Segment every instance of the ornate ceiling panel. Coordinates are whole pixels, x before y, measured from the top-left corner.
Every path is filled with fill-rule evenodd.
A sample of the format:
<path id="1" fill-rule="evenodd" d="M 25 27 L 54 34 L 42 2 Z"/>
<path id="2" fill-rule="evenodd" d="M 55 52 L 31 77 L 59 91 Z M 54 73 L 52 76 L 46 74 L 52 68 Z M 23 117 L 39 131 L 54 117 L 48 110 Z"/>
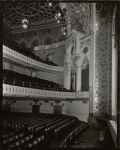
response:
<path id="1" fill-rule="evenodd" d="M 71 24 L 71 28 L 72 28 L 78 31 L 78 32 L 82 32 L 86 34 L 87 35 L 91 34 L 90 33 L 90 26 L 91 10 L 91 4 L 89 3 L 70 3 L 69 6 L 70 9 L 69 14 Z"/>
<path id="2" fill-rule="evenodd" d="M 41 21 L 50 19 L 54 18 L 55 14 L 59 9 L 59 4 L 57 3 L 53 3 L 52 6 L 49 7 L 48 3 L 40 2 L 42 3 L 38 2 L 4 2 L 2 6 L 2 12 L 3 18 L 3 22 L 8 25 L 11 29 L 17 26 L 21 26 L 22 22 L 22 18 L 23 19 L 25 18 L 29 20 L 29 24 L 34 24 L 35 26 L 35 23 L 41 22 Z"/>

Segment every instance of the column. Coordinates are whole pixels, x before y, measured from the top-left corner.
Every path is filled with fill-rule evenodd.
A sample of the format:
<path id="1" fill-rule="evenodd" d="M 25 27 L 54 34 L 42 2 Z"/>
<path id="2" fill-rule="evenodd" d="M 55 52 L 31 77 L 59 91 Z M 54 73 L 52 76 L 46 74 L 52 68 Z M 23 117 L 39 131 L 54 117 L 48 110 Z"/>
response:
<path id="1" fill-rule="evenodd" d="M 68 70 L 66 78 L 67 84 L 67 89 L 70 89 L 71 87 L 71 68 L 69 63 Z"/>
<path id="2" fill-rule="evenodd" d="M 77 70 L 77 74 L 76 87 L 77 85 L 76 89 L 77 93 L 79 91 L 81 91 L 81 75 L 82 71 L 81 70 L 81 66 L 78 66 Z"/>
<path id="3" fill-rule="evenodd" d="M 112 99 L 111 97 L 112 103 L 112 113 L 111 115 L 112 119 L 117 119 L 117 81 L 118 83 L 117 78 L 117 72 L 118 66 L 117 61 L 118 63 L 118 56 L 117 58 L 118 54 L 118 48 L 116 43 L 115 45 L 115 33 L 116 35 L 115 30 L 115 18 L 116 12 L 116 8 L 115 6 L 112 20 L 112 27 L 113 25 L 112 32 Z"/>
<path id="4" fill-rule="evenodd" d="M 91 4 L 92 6 L 91 17 L 92 15 L 91 20 L 91 35 L 90 50 L 90 58 L 89 73 L 89 117 L 93 117 L 94 109 L 93 105 L 94 107 L 95 95 L 95 88 L 94 84 L 95 86 L 95 80 L 94 82 L 95 78 L 95 22 L 96 10 L 95 6 L 96 7 L 95 3 Z"/>

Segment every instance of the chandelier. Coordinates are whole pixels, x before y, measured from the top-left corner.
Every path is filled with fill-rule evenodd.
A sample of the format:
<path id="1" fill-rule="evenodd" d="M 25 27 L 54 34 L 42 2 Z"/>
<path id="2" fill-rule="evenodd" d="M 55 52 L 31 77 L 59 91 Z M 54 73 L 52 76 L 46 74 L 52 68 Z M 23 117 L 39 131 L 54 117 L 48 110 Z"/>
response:
<path id="1" fill-rule="evenodd" d="M 61 29 L 61 30 L 65 36 L 67 34 L 67 30 L 66 19 L 65 21 L 66 16 L 65 11 L 63 15 L 62 11 L 58 11 L 55 15 L 55 19 L 57 20 L 57 24 L 58 23 L 64 24 Z"/>
<path id="2" fill-rule="evenodd" d="M 64 25 L 61 29 L 64 35 L 66 35 L 67 31 L 67 25 Z"/>
<path id="3" fill-rule="evenodd" d="M 28 20 L 24 18 L 23 20 L 22 18 L 22 25 L 25 30 L 26 28 L 27 30 L 28 26 L 29 21 Z"/>

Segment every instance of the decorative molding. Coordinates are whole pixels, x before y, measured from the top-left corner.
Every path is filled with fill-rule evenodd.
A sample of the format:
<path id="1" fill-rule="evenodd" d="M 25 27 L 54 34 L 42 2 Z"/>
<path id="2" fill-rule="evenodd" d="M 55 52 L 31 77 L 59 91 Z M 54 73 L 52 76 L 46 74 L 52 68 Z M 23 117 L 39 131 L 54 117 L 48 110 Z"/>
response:
<path id="1" fill-rule="evenodd" d="M 49 71 L 62 72 L 64 71 L 64 67 L 54 66 L 45 64 L 30 58 L 15 51 L 3 45 L 3 58 L 6 58 L 12 61 L 14 61 L 18 63 L 22 63 L 23 64 L 24 62 L 24 65 L 34 67 L 32 68 L 39 69 L 44 69 Z"/>
<path id="2" fill-rule="evenodd" d="M 60 47 L 64 45 L 65 45 L 65 41 L 62 41 L 62 42 L 50 45 L 43 46 L 39 46 L 34 48 L 35 51 L 43 50 L 47 50 Z"/>
<path id="3" fill-rule="evenodd" d="M 16 97 L 19 96 L 23 97 L 27 96 L 31 97 L 35 98 L 33 97 L 38 97 L 39 99 L 39 97 L 43 98 L 41 97 L 46 98 L 53 98 L 68 99 L 81 98 L 85 99 L 83 98 L 89 98 L 89 92 L 76 92 L 78 93 L 72 92 L 66 92 L 52 91 L 44 90 L 29 88 L 24 87 L 16 86 L 11 85 L 3 84 L 3 96 L 12 96 Z"/>
<path id="4" fill-rule="evenodd" d="M 47 28 L 59 26 L 65 25 L 63 24 L 59 24 L 55 22 L 54 24 L 54 22 L 52 23 L 43 25 L 35 26 L 37 27 L 32 27 L 25 29 L 21 28 L 23 29 L 19 29 L 11 31 L 12 34 L 20 33 L 25 32 L 37 30 Z"/>

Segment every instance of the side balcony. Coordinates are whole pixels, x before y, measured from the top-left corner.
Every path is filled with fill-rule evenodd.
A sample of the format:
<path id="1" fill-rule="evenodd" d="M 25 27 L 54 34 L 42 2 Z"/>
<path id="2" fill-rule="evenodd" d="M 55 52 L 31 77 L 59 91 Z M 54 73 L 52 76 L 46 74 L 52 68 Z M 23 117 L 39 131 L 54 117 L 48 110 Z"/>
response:
<path id="1" fill-rule="evenodd" d="M 17 86 L 5 84 L 3 84 L 3 96 L 21 97 L 39 98 L 48 98 L 53 99 L 51 98 L 56 99 L 88 99 L 89 97 L 89 92 L 61 92 L 57 91 L 43 90 L 31 88 L 29 88 Z"/>
<path id="2" fill-rule="evenodd" d="M 22 54 L 19 54 L 21 53 L 15 51 L 8 47 L 4 45 L 3 46 L 3 58 L 5 58 L 16 63 L 22 64 L 27 67 L 29 66 L 35 69 L 39 69 L 38 70 L 42 69 L 50 71 L 59 72 L 64 72 L 64 67 L 54 66 L 43 63 L 28 57 Z"/>

